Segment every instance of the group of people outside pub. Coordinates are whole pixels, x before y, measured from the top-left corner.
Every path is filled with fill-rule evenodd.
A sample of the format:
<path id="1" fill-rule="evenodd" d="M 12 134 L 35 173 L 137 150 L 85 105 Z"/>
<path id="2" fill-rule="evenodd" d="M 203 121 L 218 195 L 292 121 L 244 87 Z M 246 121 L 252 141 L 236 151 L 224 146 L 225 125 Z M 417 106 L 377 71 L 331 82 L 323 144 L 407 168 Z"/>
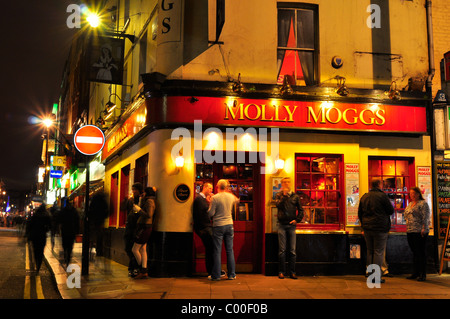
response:
<path id="1" fill-rule="evenodd" d="M 194 200 L 193 210 L 194 228 L 195 233 L 200 237 L 205 248 L 205 263 L 209 280 L 220 280 L 224 275 L 221 269 L 221 257 L 222 243 L 224 241 L 227 260 L 228 279 L 236 279 L 235 260 L 233 250 L 233 239 L 234 235 L 232 213 L 233 206 L 240 200 L 229 191 L 229 184 L 227 180 L 220 180 L 217 184 L 217 194 L 213 195 L 213 185 L 206 183 L 202 185 L 202 190 Z M 386 272 L 381 271 L 386 264 L 385 255 L 388 236 L 391 226 L 391 216 L 395 211 L 387 194 L 381 190 L 381 180 L 373 180 L 370 191 L 361 198 L 358 210 L 358 216 L 362 228 L 367 250 L 366 266 L 375 265 L 379 267 L 379 277 L 375 279 L 377 283 L 384 283 Z M 275 195 L 275 204 L 277 208 L 278 230 L 278 277 L 282 279 L 286 278 L 297 279 L 296 270 L 296 225 L 302 221 L 304 212 L 300 198 L 291 188 L 291 179 L 287 177 L 281 180 L 281 190 Z M 412 187 L 409 193 L 410 201 L 404 212 L 406 224 L 408 243 L 413 255 L 413 273 L 406 278 L 421 281 L 426 281 L 426 244 L 429 231 L 430 219 L 430 209 L 418 187 Z M 366 277 L 372 274 L 366 273 Z"/>

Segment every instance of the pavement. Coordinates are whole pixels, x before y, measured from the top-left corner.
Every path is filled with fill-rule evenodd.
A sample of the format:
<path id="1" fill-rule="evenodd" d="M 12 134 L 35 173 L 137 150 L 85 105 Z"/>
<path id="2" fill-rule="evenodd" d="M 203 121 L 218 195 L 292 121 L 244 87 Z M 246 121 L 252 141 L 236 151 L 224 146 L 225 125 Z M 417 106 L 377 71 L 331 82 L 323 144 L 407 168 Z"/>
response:
<path id="1" fill-rule="evenodd" d="M 428 274 L 425 283 L 406 279 L 407 275 L 401 275 L 385 278 L 386 282 L 379 288 L 369 288 L 365 277 L 356 275 L 336 276 L 299 276 L 297 280 L 288 278 L 280 279 L 276 276 L 267 276 L 260 274 L 246 274 L 238 273 L 236 280 L 209 281 L 206 276 L 198 276 L 188 277 L 135 279 L 128 277 L 127 267 L 112 260 L 97 256 L 90 261 L 88 275 L 81 277 L 82 243 L 75 243 L 72 261 L 72 270 L 67 271 L 62 263 L 63 257 L 60 237 L 56 237 L 53 250 L 49 238 L 45 250 L 45 259 L 54 276 L 59 291 L 63 299 L 152 299 L 156 300 L 169 299 L 189 301 L 189 306 L 193 303 L 208 300 L 231 300 L 245 302 L 249 300 L 281 300 L 302 299 L 307 300 L 316 299 L 327 300 L 340 299 L 450 299 L 450 274 Z"/>

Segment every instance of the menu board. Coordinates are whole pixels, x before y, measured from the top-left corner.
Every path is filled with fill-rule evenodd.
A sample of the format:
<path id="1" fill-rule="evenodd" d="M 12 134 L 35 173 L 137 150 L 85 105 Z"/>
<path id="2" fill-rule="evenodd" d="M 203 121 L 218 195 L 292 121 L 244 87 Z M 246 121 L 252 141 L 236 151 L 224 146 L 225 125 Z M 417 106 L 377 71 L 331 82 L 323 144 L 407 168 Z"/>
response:
<path id="1" fill-rule="evenodd" d="M 437 193 L 438 218 L 437 223 L 437 230 L 439 239 L 445 238 L 450 214 L 450 162 L 436 162 Z"/>
<path id="2" fill-rule="evenodd" d="M 446 234 L 443 246 L 442 251 L 440 266 L 439 275 L 443 274 L 442 273 L 443 265 L 444 261 L 450 261 L 450 252 L 449 231 L 449 227 L 447 227 Z"/>

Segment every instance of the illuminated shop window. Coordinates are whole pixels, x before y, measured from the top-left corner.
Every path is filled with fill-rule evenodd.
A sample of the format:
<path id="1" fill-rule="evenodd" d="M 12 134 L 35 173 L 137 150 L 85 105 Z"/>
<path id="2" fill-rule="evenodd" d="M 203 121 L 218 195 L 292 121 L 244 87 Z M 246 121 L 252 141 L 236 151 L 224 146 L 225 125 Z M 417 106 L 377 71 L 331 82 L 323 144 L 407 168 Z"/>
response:
<path id="1" fill-rule="evenodd" d="M 410 187 L 413 187 L 415 182 L 414 175 L 414 160 L 409 158 L 381 158 L 369 157 L 369 187 L 374 179 L 382 180 L 382 190 L 387 193 L 391 202 L 394 207 L 395 211 L 391 218 L 391 222 L 392 230 L 403 231 L 406 229 L 406 224 L 403 213 L 409 202 L 409 193 Z"/>
<path id="2" fill-rule="evenodd" d="M 317 46 L 318 41 L 317 36 L 317 12 L 316 7 L 310 6 L 293 8 L 286 4 L 278 3 L 278 37 L 277 56 L 278 76 L 277 83 L 281 85 L 286 77 L 290 85 L 305 86 L 315 85 L 317 82 Z"/>
<path id="3" fill-rule="evenodd" d="M 342 155 L 322 155 L 296 154 L 296 172 L 295 191 L 300 196 L 302 203 L 305 212 L 302 227 L 311 225 L 320 226 L 331 228 L 337 228 L 342 222 L 342 198 L 341 194 L 342 190 Z"/>

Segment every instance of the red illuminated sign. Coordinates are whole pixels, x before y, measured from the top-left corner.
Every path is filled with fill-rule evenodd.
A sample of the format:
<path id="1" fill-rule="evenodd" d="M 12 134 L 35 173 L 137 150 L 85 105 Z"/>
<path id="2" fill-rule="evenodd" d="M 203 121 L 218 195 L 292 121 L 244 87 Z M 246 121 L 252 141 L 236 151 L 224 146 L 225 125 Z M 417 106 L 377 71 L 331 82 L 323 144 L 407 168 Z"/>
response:
<path id="1" fill-rule="evenodd" d="M 196 120 L 201 120 L 203 125 L 226 125 L 242 127 L 281 127 L 297 129 L 329 130 L 344 131 L 362 131 L 416 133 L 423 134 L 427 132 L 426 113 L 426 107 L 379 104 L 375 103 L 358 104 L 352 103 L 292 101 L 276 99 L 243 99 L 231 98 L 197 97 L 198 101 L 193 102 L 191 97 L 179 96 L 163 98 L 156 98 L 147 100 L 149 111 L 148 124 L 172 123 L 177 124 L 191 124 Z"/>

